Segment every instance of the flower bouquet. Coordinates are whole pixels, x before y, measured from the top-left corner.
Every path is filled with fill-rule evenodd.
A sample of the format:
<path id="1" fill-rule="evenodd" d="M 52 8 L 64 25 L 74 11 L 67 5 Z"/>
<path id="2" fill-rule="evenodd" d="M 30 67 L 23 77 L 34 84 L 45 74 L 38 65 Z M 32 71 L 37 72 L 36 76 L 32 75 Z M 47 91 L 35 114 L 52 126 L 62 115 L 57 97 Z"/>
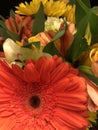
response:
<path id="1" fill-rule="evenodd" d="M 0 130 L 68 130 L 98 130 L 98 24 L 98 7 L 91 8 L 89 0 L 31 0 L 30 4 L 26 2 L 16 5 L 15 10 L 11 10 L 8 18 L 4 18 L 0 15 Z"/>

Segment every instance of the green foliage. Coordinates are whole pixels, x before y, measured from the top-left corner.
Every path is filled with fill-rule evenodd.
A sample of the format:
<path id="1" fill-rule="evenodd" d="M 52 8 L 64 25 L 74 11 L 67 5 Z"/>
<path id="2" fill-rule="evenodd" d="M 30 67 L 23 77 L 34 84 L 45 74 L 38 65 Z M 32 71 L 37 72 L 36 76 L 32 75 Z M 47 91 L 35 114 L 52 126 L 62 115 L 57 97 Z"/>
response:
<path id="1" fill-rule="evenodd" d="M 76 33 L 74 41 L 72 45 L 68 51 L 68 57 L 72 63 L 73 62 L 74 62 L 81 53 L 89 49 L 89 47 L 87 43 L 86 39 L 84 39 L 85 34 L 88 23 L 90 26 L 90 32 L 91 30 L 92 40 L 94 36 L 95 37 L 97 34 L 98 36 L 98 17 L 92 10 L 92 9 L 85 5 L 87 4 L 84 4 L 85 2 L 87 3 L 87 0 L 83 3 L 82 0 L 76 0 L 76 25 L 77 33 Z M 91 45 L 95 43 L 94 42 L 93 40 L 91 42 Z"/>
<path id="2" fill-rule="evenodd" d="M 14 40 L 15 42 L 15 40 L 19 40 L 19 36 L 15 33 L 7 29 L 5 31 L 5 29 L 0 27 L 0 35 L 5 39 L 10 38 Z"/>
<path id="3" fill-rule="evenodd" d="M 31 48 L 33 44 L 37 49 L 40 49 L 40 42 L 30 42 L 32 43 L 28 43 L 22 46 L 22 47 L 27 48 Z"/>
<path id="4" fill-rule="evenodd" d="M 56 48 L 53 42 L 51 42 L 45 46 L 43 52 L 44 52 L 48 53 L 52 55 L 56 55 L 61 56 L 57 49 Z"/>
<path id="5" fill-rule="evenodd" d="M 91 67 L 83 65 L 82 65 L 78 67 L 79 70 L 86 74 L 88 74 L 92 76 L 93 76 L 92 70 Z"/>
<path id="6" fill-rule="evenodd" d="M 12 10 L 10 10 L 10 16 L 13 18 L 15 18 L 15 12 Z"/>
<path id="7" fill-rule="evenodd" d="M 34 36 L 35 35 L 39 33 L 44 31 L 44 28 L 45 24 L 44 26 L 45 22 L 45 17 L 43 5 L 41 2 L 40 7 L 35 17 L 35 18 L 32 30 Z"/>
<path id="8" fill-rule="evenodd" d="M 86 74 L 89 79 L 97 85 L 98 85 L 98 77 L 96 77 L 93 75 Z"/>

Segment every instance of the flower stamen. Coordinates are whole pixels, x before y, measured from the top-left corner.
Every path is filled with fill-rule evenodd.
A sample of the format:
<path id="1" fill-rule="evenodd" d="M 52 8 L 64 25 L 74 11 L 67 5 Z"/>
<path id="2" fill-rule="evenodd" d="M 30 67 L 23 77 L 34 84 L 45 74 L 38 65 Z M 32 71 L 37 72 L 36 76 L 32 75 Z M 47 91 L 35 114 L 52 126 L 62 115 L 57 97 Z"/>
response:
<path id="1" fill-rule="evenodd" d="M 40 98 L 36 95 L 35 95 L 31 97 L 30 100 L 30 105 L 34 108 L 38 108 L 40 105 Z"/>

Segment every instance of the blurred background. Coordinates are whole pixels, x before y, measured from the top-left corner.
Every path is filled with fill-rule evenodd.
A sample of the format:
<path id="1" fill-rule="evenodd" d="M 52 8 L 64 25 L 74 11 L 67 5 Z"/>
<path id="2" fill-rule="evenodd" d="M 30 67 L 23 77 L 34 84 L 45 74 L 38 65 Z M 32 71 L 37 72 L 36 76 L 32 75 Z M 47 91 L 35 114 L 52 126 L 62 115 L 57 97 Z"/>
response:
<path id="1" fill-rule="evenodd" d="M 20 2 L 25 2 L 25 1 L 29 2 L 32 0 L 4 0 L 0 1 L 1 2 L 0 5 L 0 14 L 5 17 L 9 16 L 10 9 L 15 9 L 15 6 L 18 6 Z M 98 5 L 98 0 L 90 0 L 91 4 L 92 7 L 96 5 L 97 7 Z"/>

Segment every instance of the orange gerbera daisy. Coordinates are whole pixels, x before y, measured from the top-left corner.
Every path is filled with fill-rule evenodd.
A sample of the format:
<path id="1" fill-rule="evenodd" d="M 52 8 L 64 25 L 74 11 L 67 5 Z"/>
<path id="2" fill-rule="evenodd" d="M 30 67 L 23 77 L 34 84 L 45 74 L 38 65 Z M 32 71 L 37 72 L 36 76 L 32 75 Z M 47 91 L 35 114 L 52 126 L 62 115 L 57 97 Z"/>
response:
<path id="1" fill-rule="evenodd" d="M 24 68 L 20 68 L 18 65 L 12 64 L 14 65 L 9 65 L 4 61 L 0 61 L 0 130 L 85 130 L 88 125 L 88 123 L 86 119 L 85 119 L 87 116 L 86 112 L 87 106 L 87 95 L 85 91 L 86 87 L 85 80 L 77 75 L 78 71 L 71 66 L 71 65 L 67 63 L 63 63 L 61 59 L 56 56 L 54 56 L 51 58 L 42 57 L 37 60 L 38 61 L 28 60 L 25 65 Z"/>

